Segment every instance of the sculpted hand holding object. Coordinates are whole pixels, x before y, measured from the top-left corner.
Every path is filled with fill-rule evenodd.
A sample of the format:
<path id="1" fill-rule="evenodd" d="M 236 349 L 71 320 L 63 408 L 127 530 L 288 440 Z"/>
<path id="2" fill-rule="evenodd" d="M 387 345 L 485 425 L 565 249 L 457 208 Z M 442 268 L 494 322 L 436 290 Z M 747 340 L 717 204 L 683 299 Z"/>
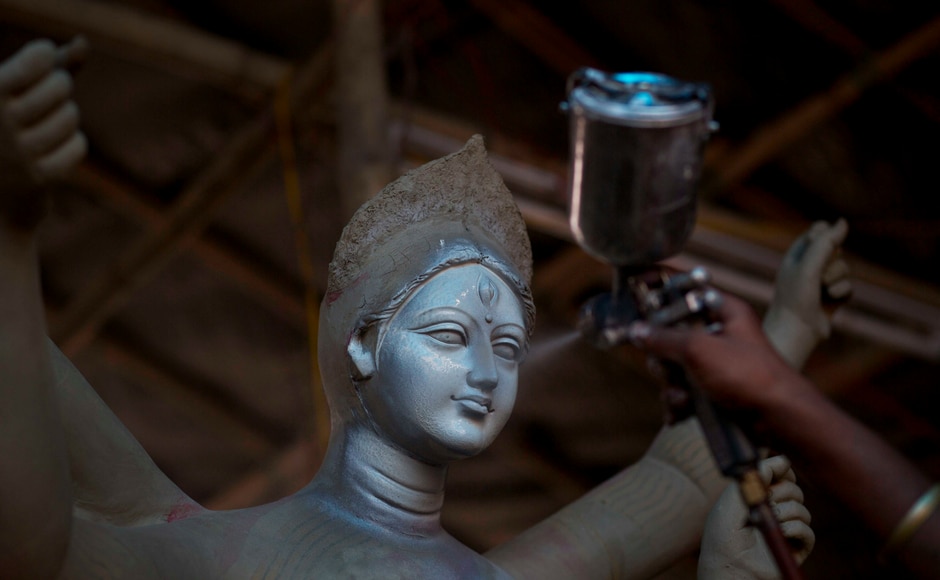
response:
<path id="1" fill-rule="evenodd" d="M 71 101 L 72 79 L 63 67 L 82 58 L 85 47 L 83 39 L 79 39 L 59 49 L 51 42 L 44 40 L 35 41 L 28 44 L 0 65 L 0 186 L 7 194 L 0 199 L 6 219 L 32 226 L 42 213 L 43 198 L 35 192 L 38 187 L 67 173 L 84 155 L 87 146 L 85 138 L 78 128 L 78 107 Z"/>

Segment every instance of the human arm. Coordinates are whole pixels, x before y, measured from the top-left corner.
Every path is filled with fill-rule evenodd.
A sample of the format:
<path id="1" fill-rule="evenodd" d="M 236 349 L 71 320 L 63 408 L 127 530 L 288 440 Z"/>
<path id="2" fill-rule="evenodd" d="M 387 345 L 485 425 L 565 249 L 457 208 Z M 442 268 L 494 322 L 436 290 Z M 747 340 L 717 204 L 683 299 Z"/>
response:
<path id="1" fill-rule="evenodd" d="M 727 296 L 719 312 L 725 329 L 720 335 L 710 335 L 699 330 L 657 329 L 640 325 L 634 332 L 637 341 L 649 354 L 681 363 L 695 384 L 709 393 L 718 404 L 741 413 L 742 421 L 754 413 L 758 419 L 754 424 L 757 433 L 785 452 L 862 519 L 876 533 L 886 539 L 914 503 L 931 486 L 926 476 L 872 431 L 840 409 L 778 355 L 762 331 L 757 317 L 747 304 L 732 296 Z M 925 578 L 934 578 L 940 571 L 940 516 L 933 514 L 897 553 L 898 559 L 912 571 Z"/>
<path id="2" fill-rule="evenodd" d="M 848 299 L 851 292 L 848 267 L 841 254 L 841 245 L 847 233 L 847 223 L 841 219 L 833 224 L 817 221 L 792 243 L 784 257 L 775 279 L 773 298 L 763 319 L 763 329 L 774 349 L 793 369 L 800 369 L 818 342 L 828 337 L 831 330 L 830 318 L 838 304 Z M 706 523 L 699 559 L 699 578 L 775 578 L 777 572 L 766 546 L 755 528 L 745 524 L 744 507 L 738 486 L 729 486 L 711 511 Z M 782 462 L 789 466 L 789 459 L 778 455 L 762 462 L 760 471 L 765 484 L 770 486 L 771 506 L 777 514 L 781 531 L 794 549 L 798 564 L 805 560 L 812 548 L 814 536 L 809 526 L 809 512 L 802 504 L 802 493 L 796 483 L 792 470 L 787 471 L 794 481 L 775 481 L 770 479 L 764 467 L 768 464 Z M 683 389 L 668 388 L 664 392 L 665 401 L 689 401 Z M 784 505 L 779 505 L 778 495 L 791 487 L 799 494 Z"/>

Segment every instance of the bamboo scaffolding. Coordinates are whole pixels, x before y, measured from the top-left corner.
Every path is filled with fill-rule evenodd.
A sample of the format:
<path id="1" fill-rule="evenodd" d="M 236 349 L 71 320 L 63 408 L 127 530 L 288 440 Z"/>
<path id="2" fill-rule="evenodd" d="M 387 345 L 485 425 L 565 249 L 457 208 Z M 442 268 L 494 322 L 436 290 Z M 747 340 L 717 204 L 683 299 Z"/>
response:
<path id="1" fill-rule="evenodd" d="M 499 28 L 528 49 L 559 74 L 565 77 L 581 66 L 599 67 L 599 63 L 591 54 L 526 1 L 504 2 L 497 0 L 472 0 L 473 6 L 492 20 Z"/>
<path id="2" fill-rule="evenodd" d="M 895 75 L 920 58 L 936 50 L 940 43 L 940 16 L 907 36 L 890 48 L 861 63 L 857 68 L 836 80 L 828 90 L 807 99 L 783 115 L 752 132 L 750 137 L 715 167 L 710 168 L 711 177 L 705 188 L 705 197 L 709 197 L 715 193 L 726 190 L 742 182 L 757 169 L 796 143 L 814 129 L 834 116 L 856 101 L 866 89 Z"/>
<path id="3" fill-rule="evenodd" d="M 223 276 L 240 289 L 295 328 L 303 329 L 305 306 L 299 289 L 290 287 L 247 261 L 235 251 L 226 246 L 203 235 L 194 239 L 189 246 L 190 251 L 207 267 Z M 152 230 L 168 228 L 168 218 L 163 209 L 145 201 L 145 196 L 130 185 L 121 181 L 104 171 L 85 162 L 72 178 L 77 185 L 100 199 L 115 212 Z"/>

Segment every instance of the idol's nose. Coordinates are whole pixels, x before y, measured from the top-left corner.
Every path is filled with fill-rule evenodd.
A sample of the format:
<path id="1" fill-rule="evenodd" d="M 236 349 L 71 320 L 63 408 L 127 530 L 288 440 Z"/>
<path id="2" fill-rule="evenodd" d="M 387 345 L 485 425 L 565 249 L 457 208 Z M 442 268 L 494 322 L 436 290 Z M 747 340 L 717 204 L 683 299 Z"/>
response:
<path id="1" fill-rule="evenodd" d="M 491 391 L 496 388 L 498 381 L 498 373 L 496 365 L 495 355 L 491 346 L 487 345 L 474 348 L 474 355 L 472 361 L 473 366 L 469 371 L 467 377 L 467 383 L 472 387 L 485 392 Z"/>

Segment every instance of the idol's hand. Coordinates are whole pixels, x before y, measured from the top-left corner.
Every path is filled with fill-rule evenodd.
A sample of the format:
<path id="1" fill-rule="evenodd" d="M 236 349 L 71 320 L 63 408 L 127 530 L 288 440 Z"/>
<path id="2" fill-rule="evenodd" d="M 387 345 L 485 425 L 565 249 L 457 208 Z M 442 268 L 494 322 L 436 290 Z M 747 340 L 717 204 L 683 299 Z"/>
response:
<path id="1" fill-rule="evenodd" d="M 784 258 L 776 278 L 774 296 L 764 319 L 763 327 L 770 340 L 781 355 L 795 368 L 801 368 L 818 342 L 830 335 L 832 306 L 845 301 L 852 292 L 848 266 L 841 256 L 841 245 L 846 236 L 848 229 L 846 222 L 841 219 L 832 225 L 821 221 L 815 223 L 793 243 Z"/>
<path id="2" fill-rule="evenodd" d="M 760 533 L 757 529 L 747 524 L 747 511 L 736 485 L 729 485 L 712 509 L 706 522 L 699 560 L 698 579 L 769 579 L 780 578 L 777 566 Z M 812 550 L 816 538 L 810 526 L 810 513 L 803 504 L 803 495 L 787 458 L 783 456 L 775 456 L 762 461 L 759 466 L 761 476 L 765 483 L 770 485 L 770 498 L 772 509 L 780 523 L 781 531 L 791 545 L 798 565 L 802 563 Z"/>
<path id="3" fill-rule="evenodd" d="M 40 190 L 46 184 L 64 176 L 83 158 L 87 148 L 86 138 L 80 130 L 78 106 L 72 101 L 72 77 L 66 69 L 83 58 L 88 44 L 80 37 L 58 49 L 50 40 L 33 40 L 0 64 L 0 218 L 16 227 L 32 227 L 41 215 L 44 204 Z"/>

